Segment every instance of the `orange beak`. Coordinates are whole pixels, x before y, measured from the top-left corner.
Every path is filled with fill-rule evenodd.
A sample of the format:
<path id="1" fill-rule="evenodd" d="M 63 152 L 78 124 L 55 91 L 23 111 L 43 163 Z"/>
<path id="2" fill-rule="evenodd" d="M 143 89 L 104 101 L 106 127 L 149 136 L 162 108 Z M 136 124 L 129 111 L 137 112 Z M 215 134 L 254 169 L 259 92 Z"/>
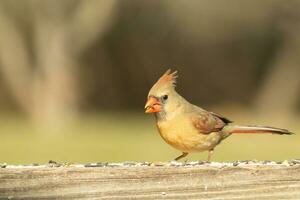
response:
<path id="1" fill-rule="evenodd" d="M 153 113 L 160 112 L 161 110 L 161 105 L 158 99 L 152 96 L 150 96 L 147 101 L 145 105 L 145 113 Z"/>

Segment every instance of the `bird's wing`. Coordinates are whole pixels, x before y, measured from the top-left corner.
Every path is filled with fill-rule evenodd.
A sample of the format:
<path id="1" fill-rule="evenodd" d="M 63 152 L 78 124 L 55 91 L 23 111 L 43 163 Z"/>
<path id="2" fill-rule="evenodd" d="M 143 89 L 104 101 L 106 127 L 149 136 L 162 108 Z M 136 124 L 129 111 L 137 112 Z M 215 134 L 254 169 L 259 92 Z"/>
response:
<path id="1" fill-rule="evenodd" d="M 231 121 L 217 114 L 209 112 L 204 110 L 201 110 L 192 114 L 191 115 L 191 119 L 193 126 L 197 129 L 199 133 L 204 134 L 208 134 L 212 132 L 217 132 L 221 130 L 227 123 L 231 122 Z"/>
<path id="2" fill-rule="evenodd" d="M 231 123 L 234 122 L 225 117 L 220 114 L 214 112 L 210 112 L 211 114 L 221 119 L 224 123 L 229 124 L 227 123 Z"/>

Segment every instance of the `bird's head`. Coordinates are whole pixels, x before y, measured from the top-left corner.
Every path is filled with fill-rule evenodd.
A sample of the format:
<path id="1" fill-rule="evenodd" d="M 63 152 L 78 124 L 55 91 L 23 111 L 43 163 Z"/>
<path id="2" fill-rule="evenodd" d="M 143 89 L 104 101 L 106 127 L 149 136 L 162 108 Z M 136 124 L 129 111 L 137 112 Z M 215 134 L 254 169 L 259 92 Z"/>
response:
<path id="1" fill-rule="evenodd" d="M 150 90 L 148 96 L 147 101 L 145 105 L 145 113 L 159 113 L 163 111 L 168 107 L 172 106 L 172 101 L 174 104 L 174 98 L 177 94 L 175 90 L 175 86 L 177 75 L 177 71 L 175 71 L 171 73 L 170 69 L 165 72 L 153 86 Z"/>

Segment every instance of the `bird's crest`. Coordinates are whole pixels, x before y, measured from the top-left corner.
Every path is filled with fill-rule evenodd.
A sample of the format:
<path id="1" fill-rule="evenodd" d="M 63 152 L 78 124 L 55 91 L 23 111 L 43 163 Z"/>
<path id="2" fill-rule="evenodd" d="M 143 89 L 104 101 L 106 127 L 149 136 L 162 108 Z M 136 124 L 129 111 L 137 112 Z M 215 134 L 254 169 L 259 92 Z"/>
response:
<path id="1" fill-rule="evenodd" d="M 175 86 L 177 77 L 178 77 L 177 72 L 178 71 L 175 71 L 171 73 L 171 69 L 168 69 L 159 79 L 156 84 L 161 85 Z"/>
<path id="2" fill-rule="evenodd" d="M 159 79 L 152 88 L 150 92 L 150 93 L 154 93 L 165 89 L 167 88 L 170 89 L 174 89 L 175 87 L 177 75 L 177 71 L 171 72 L 171 69 L 168 69 Z"/>

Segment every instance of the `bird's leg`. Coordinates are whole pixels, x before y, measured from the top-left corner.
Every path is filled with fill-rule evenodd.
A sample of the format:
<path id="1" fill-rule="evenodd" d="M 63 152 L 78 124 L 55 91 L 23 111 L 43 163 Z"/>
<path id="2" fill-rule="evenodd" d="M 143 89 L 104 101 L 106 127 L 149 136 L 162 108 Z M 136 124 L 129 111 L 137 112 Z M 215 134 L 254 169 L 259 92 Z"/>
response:
<path id="1" fill-rule="evenodd" d="M 183 152 L 182 155 L 179 156 L 174 159 L 176 161 L 177 161 L 187 156 L 189 154 L 185 152 Z"/>
<path id="2" fill-rule="evenodd" d="M 185 164 L 188 162 L 188 158 L 187 157 L 184 161 L 184 165 Z"/>
<path id="3" fill-rule="evenodd" d="M 208 161 L 209 163 L 212 156 L 214 151 L 214 150 L 215 149 L 212 149 L 208 151 L 207 163 Z"/>

